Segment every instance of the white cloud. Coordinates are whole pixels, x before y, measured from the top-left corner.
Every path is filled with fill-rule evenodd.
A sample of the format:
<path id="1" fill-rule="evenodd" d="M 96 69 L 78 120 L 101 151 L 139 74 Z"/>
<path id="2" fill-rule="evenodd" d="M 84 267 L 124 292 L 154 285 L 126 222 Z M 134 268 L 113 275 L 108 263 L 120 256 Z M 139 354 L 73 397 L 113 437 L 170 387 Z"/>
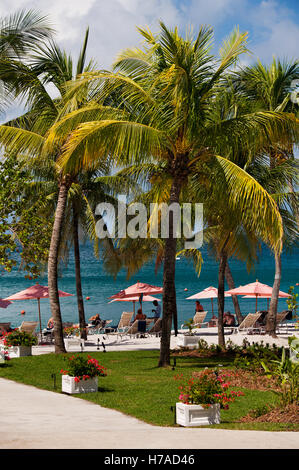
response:
<path id="1" fill-rule="evenodd" d="M 273 0 L 264 0 L 257 3 L 250 0 L 143 0 L 70 0 L 39 0 L 1 0 L 0 11 L 1 16 L 14 12 L 19 9 L 37 9 L 43 13 L 48 14 L 57 31 L 56 39 L 60 45 L 74 54 L 78 52 L 81 46 L 86 27 L 90 26 L 89 55 L 94 57 L 100 67 L 109 68 L 119 51 L 126 48 L 140 45 L 141 38 L 135 26 L 148 26 L 156 32 L 158 28 L 158 22 L 161 18 L 166 24 L 171 26 L 178 25 L 183 32 L 192 24 L 195 30 L 202 24 L 209 24 L 215 27 L 217 41 L 227 35 L 237 23 L 242 23 L 241 29 L 249 29 L 251 46 L 255 56 L 259 56 L 263 60 L 269 61 L 274 55 L 293 57 L 297 56 L 297 45 L 299 41 L 299 28 L 294 18 L 294 12 L 290 10 Z"/>

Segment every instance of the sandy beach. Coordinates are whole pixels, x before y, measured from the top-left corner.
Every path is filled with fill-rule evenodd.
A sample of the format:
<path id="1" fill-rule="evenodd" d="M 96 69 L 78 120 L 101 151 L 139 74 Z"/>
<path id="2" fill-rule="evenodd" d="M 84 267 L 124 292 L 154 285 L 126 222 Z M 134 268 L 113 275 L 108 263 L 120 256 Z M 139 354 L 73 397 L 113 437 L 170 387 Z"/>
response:
<path id="1" fill-rule="evenodd" d="M 143 338 L 136 338 L 123 335 L 119 336 L 109 334 L 105 335 L 88 335 L 88 339 L 85 343 L 84 347 L 84 351 L 103 351 L 103 347 L 102 343 L 104 343 L 106 351 L 139 350 L 155 350 L 160 349 L 160 338 L 155 336 L 150 336 Z M 230 334 L 230 332 L 225 333 L 225 341 L 230 341 L 237 345 L 242 345 L 245 338 L 250 344 L 254 343 L 275 344 L 279 347 L 288 347 L 288 338 L 290 335 L 290 330 L 289 333 L 279 333 L 276 338 L 267 335 L 239 333 L 234 333 Z M 209 345 L 214 344 L 218 344 L 218 336 L 216 328 L 202 328 L 196 331 L 196 336 L 200 339 L 205 340 Z M 50 344 L 32 346 L 32 354 L 36 355 L 54 352 L 54 345 Z M 176 337 L 172 331 L 171 340 L 171 349 L 181 349 L 177 344 L 179 336 Z M 80 352 L 81 348 L 79 343 L 75 344 L 66 345 L 68 351 Z M 179 330 L 179 335 L 187 331 L 185 330 Z"/>

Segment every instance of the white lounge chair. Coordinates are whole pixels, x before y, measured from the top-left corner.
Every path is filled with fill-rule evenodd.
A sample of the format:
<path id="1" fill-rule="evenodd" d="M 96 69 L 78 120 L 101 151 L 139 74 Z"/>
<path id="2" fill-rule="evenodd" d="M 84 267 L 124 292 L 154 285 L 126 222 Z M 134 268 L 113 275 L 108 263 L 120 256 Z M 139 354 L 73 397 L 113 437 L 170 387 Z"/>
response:
<path id="1" fill-rule="evenodd" d="M 119 335 L 120 333 L 124 333 L 129 329 L 131 325 L 131 321 L 133 314 L 133 312 L 123 312 L 120 319 L 118 324 L 116 328 L 112 329 L 112 331 L 111 332 L 105 331 L 106 336 L 111 335 Z M 108 329 L 109 331 L 109 326 Z"/>
<path id="2" fill-rule="evenodd" d="M 258 312 L 253 314 L 249 313 L 240 324 L 239 326 L 235 327 L 232 326 L 226 327 L 231 329 L 233 333 L 243 332 L 250 333 L 251 333 L 255 331 L 259 333 L 262 329 L 262 327 L 257 325 L 256 324 L 262 314 L 262 312 Z"/>
<path id="3" fill-rule="evenodd" d="M 35 331 L 37 327 L 38 323 L 39 322 L 29 321 L 23 321 L 19 328 L 17 328 L 21 331 L 29 333 L 33 335 L 35 335 Z"/>
<path id="4" fill-rule="evenodd" d="M 202 311 L 204 312 L 198 312 L 194 315 L 193 320 L 193 329 L 201 328 L 204 325 L 208 325 L 208 322 L 204 322 L 205 318 L 207 314 L 207 311 Z M 180 329 L 184 329 L 184 327 L 186 328 L 184 324 L 182 324 Z"/>

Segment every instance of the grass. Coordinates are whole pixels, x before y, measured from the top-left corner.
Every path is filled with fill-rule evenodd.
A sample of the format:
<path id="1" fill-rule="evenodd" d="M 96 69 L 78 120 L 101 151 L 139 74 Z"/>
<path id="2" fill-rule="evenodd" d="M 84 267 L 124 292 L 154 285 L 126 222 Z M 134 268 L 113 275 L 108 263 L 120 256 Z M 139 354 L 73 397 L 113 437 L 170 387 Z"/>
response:
<path id="1" fill-rule="evenodd" d="M 192 371 L 205 367 L 214 367 L 218 365 L 217 358 L 209 359 L 176 357 L 176 368 L 157 368 L 159 351 L 126 351 L 122 352 L 95 352 L 90 354 L 107 368 L 107 377 L 99 378 L 99 389 L 98 393 L 80 394 L 76 396 L 108 408 L 115 409 L 151 424 L 162 426 L 175 426 L 175 405 L 178 400 L 178 382 L 174 380 L 174 376 L 178 374 L 189 376 Z M 64 356 L 72 355 L 46 354 L 12 359 L 4 366 L 0 367 L 0 377 L 5 378 L 55 392 L 61 392 L 61 381 L 60 370 L 67 368 Z M 277 403 L 277 396 L 271 391 L 262 391 L 243 389 L 245 397 L 239 397 L 236 402 L 232 403 L 229 410 L 221 410 L 221 424 L 210 426 L 215 428 L 265 430 L 274 431 L 299 431 L 299 426 L 291 423 L 239 423 L 238 420 L 254 409 L 260 408 L 268 404 Z M 222 362 L 222 366 L 233 367 L 229 361 Z M 85 355 L 89 353 L 79 353 Z"/>

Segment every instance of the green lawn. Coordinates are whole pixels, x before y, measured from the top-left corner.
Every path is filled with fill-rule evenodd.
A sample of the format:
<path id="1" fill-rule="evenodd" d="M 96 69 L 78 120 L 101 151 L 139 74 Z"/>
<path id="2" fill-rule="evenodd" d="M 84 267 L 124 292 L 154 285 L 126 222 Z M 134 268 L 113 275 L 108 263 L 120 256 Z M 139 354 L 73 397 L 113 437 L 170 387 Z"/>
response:
<path id="1" fill-rule="evenodd" d="M 178 382 L 174 380 L 174 375 L 182 373 L 187 376 L 193 371 L 205 367 L 217 366 L 220 362 L 216 359 L 176 358 L 176 368 L 161 369 L 157 367 L 159 351 L 132 351 L 128 352 L 95 352 L 91 355 L 99 360 L 100 364 L 107 368 L 107 377 L 99 378 L 99 393 L 81 394 L 75 396 L 88 400 L 106 407 L 118 410 L 152 424 L 163 426 L 174 426 L 174 408 L 179 396 Z M 6 378 L 55 392 L 61 393 L 61 379 L 60 370 L 68 367 L 63 355 L 49 354 L 12 359 L 4 366 L 0 367 L 0 377 Z M 231 429 L 279 430 L 299 430 L 294 424 L 253 423 L 238 423 L 239 418 L 246 415 L 249 411 L 270 403 L 275 403 L 277 399 L 276 395 L 270 391 L 263 392 L 243 389 L 245 395 L 232 404 L 229 410 L 221 410 L 221 424 L 212 427 Z M 221 360 L 221 365 L 231 367 L 228 361 Z"/>

